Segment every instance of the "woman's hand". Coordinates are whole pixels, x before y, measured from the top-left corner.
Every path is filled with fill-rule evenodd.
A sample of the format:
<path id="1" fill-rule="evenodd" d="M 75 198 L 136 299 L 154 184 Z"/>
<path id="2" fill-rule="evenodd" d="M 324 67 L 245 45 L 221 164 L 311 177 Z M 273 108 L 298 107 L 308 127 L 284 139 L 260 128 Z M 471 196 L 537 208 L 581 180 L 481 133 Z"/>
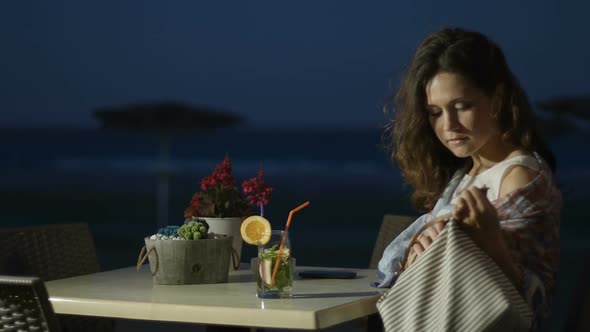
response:
<path id="1" fill-rule="evenodd" d="M 471 187 L 462 192 L 452 211 L 452 216 L 467 226 L 466 230 L 476 243 L 481 247 L 492 248 L 497 247 L 498 241 L 501 241 L 501 236 L 497 214 L 496 210 L 486 197 L 487 188 Z M 447 223 L 440 221 L 428 227 L 417 237 L 417 241 L 410 250 L 408 261 L 412 263 L 420 257 L 444 228 Z"/>
<path id="2" fill-rule="evenodd" d="M 463 191 L 458 198 L 456 203 L 453 207 L 452 214 L 454 218 L 461 221 L 467 225 L 473 226 L 479 228 L 490 226 L 498 225 L 498 218 L 496 210 L 488 199 L 486 194 L 488 189 L 487 187 L 480 188 L 473 186 Z"/>
<path id="3" fill-rule="evenodd" d="M 408 261 L 411 265 L 417 258 L 423 254 L 426 249 L 430 246 L 435 239 L 442 231 L 446 225 L 446 223 L 442 221 L 433 224 L 425 229 L 417 238 L 417 242 L 411 247 L 410 252 L 408 257 Z"/>
<path id="4" fill-rule="evenodd" d="M 486 195 L 488 188 L 480 188 L 472 186 L 462 192 L 453 208 L 452 213 L 453 218 L 459 221 L 465 226 L 464 229 L 479 246 L 485 251 L 492 256 L 492 251 L 499 250 L 504 243 L 503 242 L 497 211 L 488 199 Z"/>

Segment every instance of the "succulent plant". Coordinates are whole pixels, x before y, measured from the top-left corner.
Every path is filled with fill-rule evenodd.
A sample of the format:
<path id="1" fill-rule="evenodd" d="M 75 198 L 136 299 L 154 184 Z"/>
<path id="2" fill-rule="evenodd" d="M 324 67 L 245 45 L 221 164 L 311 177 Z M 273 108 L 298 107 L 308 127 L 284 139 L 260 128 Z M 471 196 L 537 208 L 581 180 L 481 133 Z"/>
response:
<path id="1" fill-rule="evenodd" d="M 203 219 L 194 217 L 190 217 L 186 219 L 184 224 L 179 228 L 177 233 L 179 237 L 184 239 L 191 240 L 206 239 L 208 234 L 209 226 L 207 222 Z"/>
<path id="2" fill-rule="evenodd" d="M 163 235 L 161 236 L 174 237 L 178 237 L 178 234 L 179 226 L 167 226 L 163 228 L 160 228 L 157 233 Z"/>

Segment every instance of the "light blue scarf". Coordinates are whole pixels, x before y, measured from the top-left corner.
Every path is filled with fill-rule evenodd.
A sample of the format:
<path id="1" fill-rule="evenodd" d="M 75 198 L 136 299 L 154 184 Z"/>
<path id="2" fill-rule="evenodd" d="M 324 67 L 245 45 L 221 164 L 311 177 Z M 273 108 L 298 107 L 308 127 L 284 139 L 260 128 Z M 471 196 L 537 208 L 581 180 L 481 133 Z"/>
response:
<path id="1" fill-rule="evenodd" d="M 440 197 L 432 211 L 421 216 L 417 219 L 388 245 L 384 252 L 377 269 L 377 276 L 380 281 L 372 283 L 373 286 L 381 288 L 386 287 L 391 287 L 397 279 L 400 266 L 402 260 L 411 240 L 418 231 L 430 220 L 438 215 L 451 211 L 451 203 L 452 195 L 456 188 L 459 184 L 464 174 L 464 170 L 458 170 L 454 175 Z"/>

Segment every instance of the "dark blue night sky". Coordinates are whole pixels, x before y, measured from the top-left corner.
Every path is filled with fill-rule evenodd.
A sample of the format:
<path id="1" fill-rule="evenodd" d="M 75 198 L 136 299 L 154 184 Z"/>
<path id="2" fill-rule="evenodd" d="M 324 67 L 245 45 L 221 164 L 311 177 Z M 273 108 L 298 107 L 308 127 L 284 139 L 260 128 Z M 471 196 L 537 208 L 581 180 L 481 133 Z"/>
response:
<path id="1" fill-rule="evenodd" d="M 561 95 L 589 93 L 590 49 L 586 16 L 590 9 L 590 3 L 586 1 L 361 1 L 144 1 L 3 1 L 0 7 L 0 37 L 2 41 L 0 60 L 0 126 L 69 126 L 92 127 L 98 125 L 91 112 L 98 107 L 164 99 L 216 106 L 245 115 L 251 127 L 319 126 L 342 127 L 377 127 L 385 121 L 380 107 L 388 91 L 389 80 L 396 80 L 416 46 L 428 32 L 446 26 L 458 26 L 479 30 L 489 35 L 502 46 L 513 69 L 534 101 Z"/>

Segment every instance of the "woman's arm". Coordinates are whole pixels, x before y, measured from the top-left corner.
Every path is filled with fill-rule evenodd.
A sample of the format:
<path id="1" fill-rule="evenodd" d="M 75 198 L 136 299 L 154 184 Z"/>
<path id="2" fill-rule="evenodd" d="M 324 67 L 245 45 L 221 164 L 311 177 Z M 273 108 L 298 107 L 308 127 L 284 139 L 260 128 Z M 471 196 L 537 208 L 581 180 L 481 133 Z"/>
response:
<path id="1" fill-rule="evenodd" d="M 487 198 L 486 194 L 487 188 L 480 189 L 480 188 L 473 187 L 464 191 L 461 195 L 453 209 L 453 216 L 462 221 L 465 230 L 479 247 L 487 253 L 514 284 L 520 289 L 522 282 L 522 276 L 519 268 L 512 258 L 510 252 L 502 234 L 496 209 Z M 534 171 L 527 167 L 521 166 L 515 166 L 508 170 L 501 181 L 499 197 L 504 196 L 524 186 L 532 181 L 536 175 Z"/>
<path id="2" fill-rule="evenodd" d="M 452 211 L 454 218 L 462 222 L 461 224 L 466 232 L 476 244 L 494 260 L 499 267 L 513 283 L 516 287 L 520 288 L 521 284 L 521 277 L 519 268 L 512 259 L 510 253 L 502 235 L 496 209 L 486 197 L 487 188 L 480 189 L 474 186 L 463 191 Z"/>

